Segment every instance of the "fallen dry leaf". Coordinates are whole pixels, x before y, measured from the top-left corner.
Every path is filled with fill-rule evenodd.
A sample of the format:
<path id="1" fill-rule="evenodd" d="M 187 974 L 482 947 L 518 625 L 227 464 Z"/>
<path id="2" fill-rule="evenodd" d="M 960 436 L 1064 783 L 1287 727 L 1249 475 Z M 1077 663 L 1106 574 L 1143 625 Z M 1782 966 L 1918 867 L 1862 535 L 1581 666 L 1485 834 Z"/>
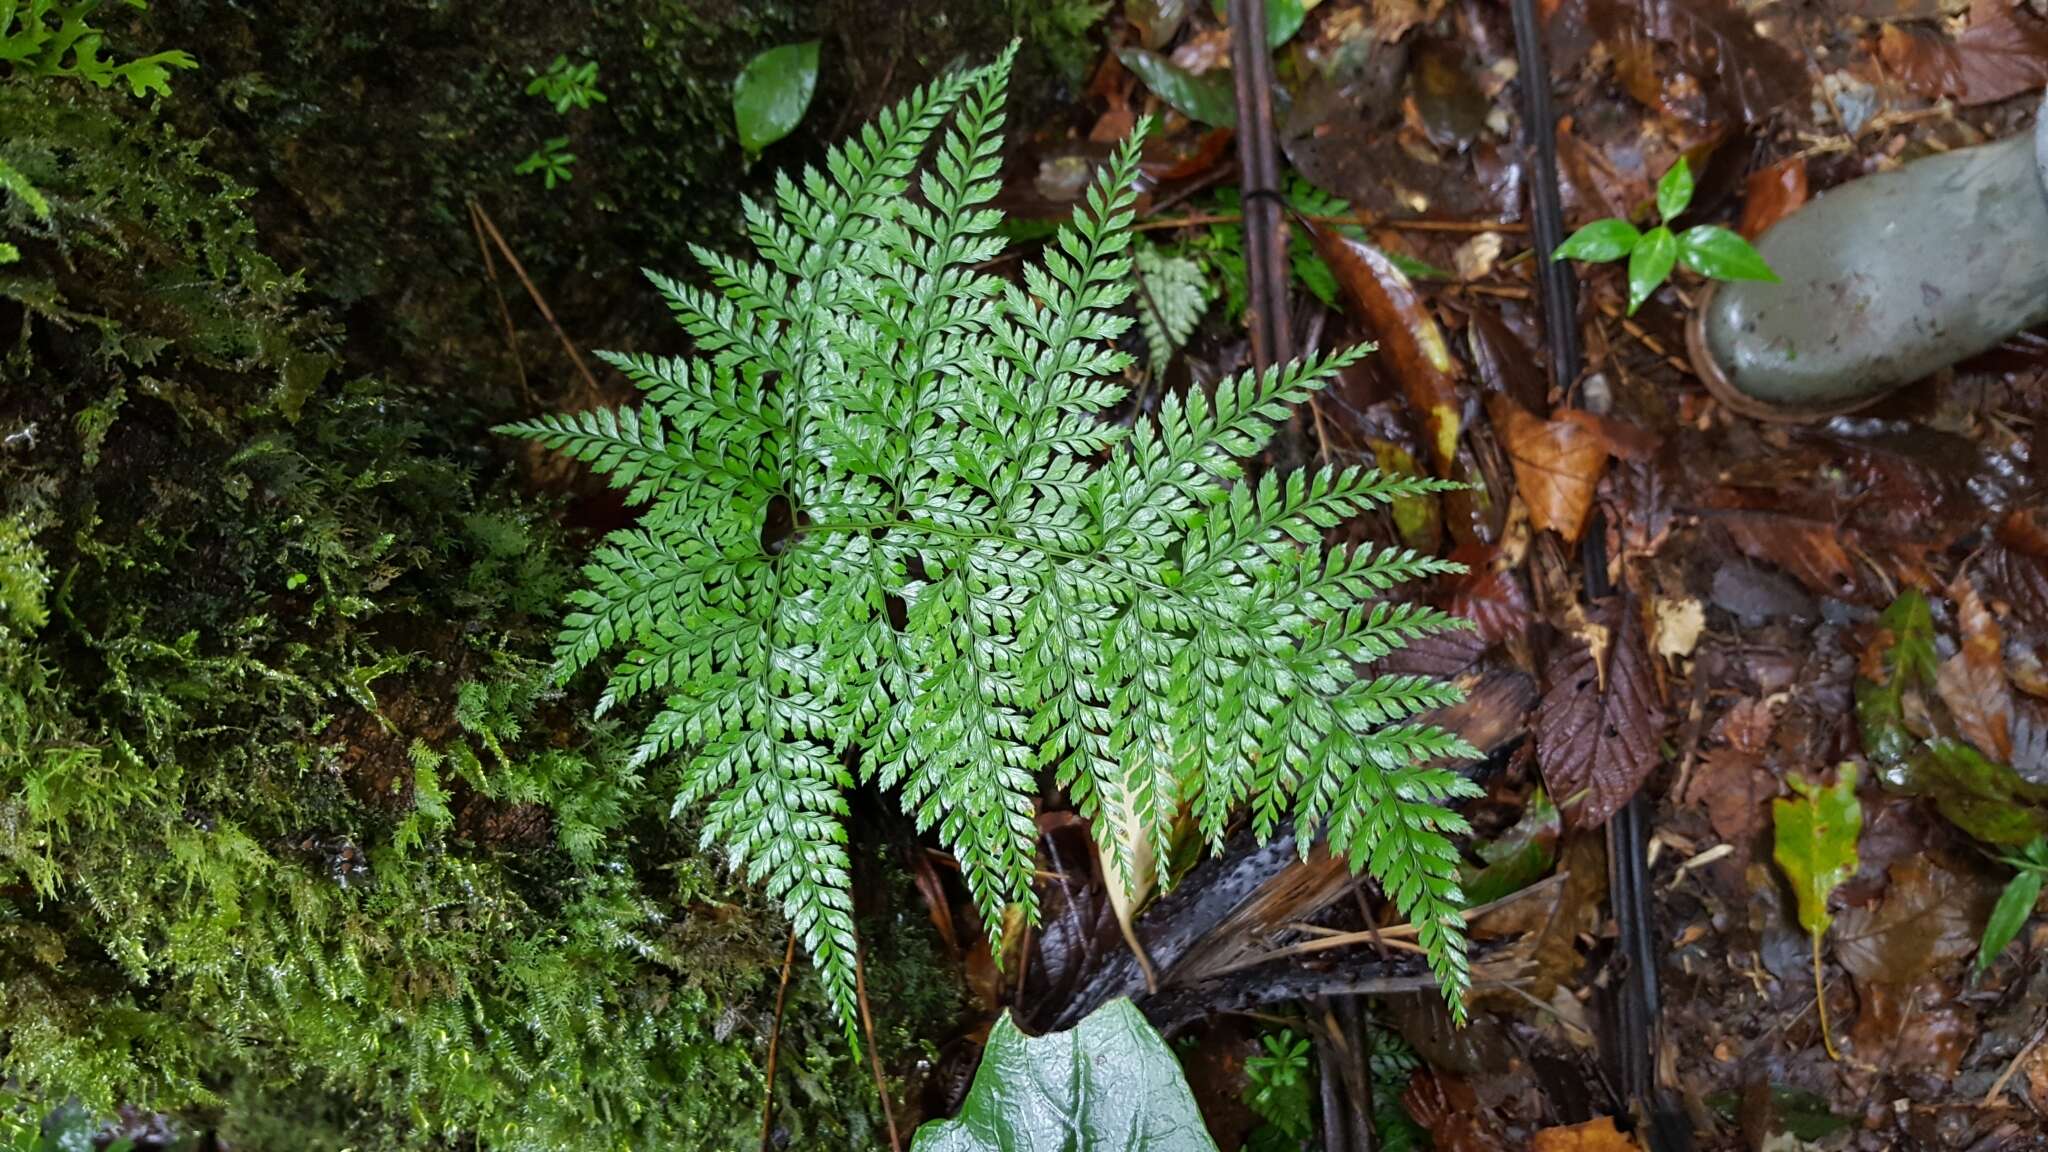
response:
<path id="1" fill-rule="evenodd" d="M 1665 718 L 1657 698 L 1634 600 L 1622 597 L 1607 600 L 1597 609 L 1610 634 L 1603 673 L 1590 647 L 1573 639 L 1562 639 L 1553 649 L 1545 669 L 1546 690 L 1536 718 L 1537 758 L 1545 783 L 1570 827 L 1595 828 L 1626 803 L 1660 760 L 1658 736 Z"/>
<path id="2" fill-rule="evenodd" d="M 1488 396 L 1488 411 L 1508 453 L 1521 495 L 1535 527 L 1555 530 L 1570 543 L 1576 543 L 1582 535 L 1600 479 L 1610 458 L 1606 439 L 1583 423 L 1567 420 L 1545 420 L 1530 414 L 1501 393 Z"/>
<path id="3" fill-rule="evenodd" d="M 1738 229 L 1743 236 L 1754 240 L 1778 221 L 1803 205 L 1809 196 L 1808 175 L 1804 155 L 1797 155 L 1752 173 L 1747 179 L 1744 206 Z"/>
<path id="4" fill-rule="evenodd" d="M 1435 473 L 1443 478 L 1457 478 L 1456 455 L 1461 432 L 1461 403 L 1455 387 L 1457 369 L 1441 330 L 1422 297 L 1409 280 L 1379 249 L 1308 221 L 1302 221 L 1318 253 L 1332 271 L 1355 312 L 1377 341 L 1410 405 L 1429 448 Z"/>
<path id="5" fill-rule="evenodd" d="M 1982 569 L 1992 598 L 2002 603 L 2013 620 L 2037 632 L 2048 630 L 2048 561 L 2028 554 L 1999 542 L 1989 547 L 1982 560 Z"/>
<path id="6" fill-rule="evenodd" d="M 1481 279 L 1491 274 L 1503 250 L 1504 244 L 1503 236 L 1499 233 L 1490 231 L 1477 234 L 1456 249 L 1453 254 L 1453 266 L 1459 278 L 1466 281 Z"/>
<path id="7" fill-rule="evenodd" d="M 1692 653 L 1705 627 L 1706 621 L 1703 604 L 1695 598 L 1661 599 L 1654 601 L 1655 616 L 1653 648 L 1656 654 L 1669 658 L 1687 657 Z"/>
<path id="8" fill-rule="evenodd" d="M 1840 597 L 1854 592 L 1857 586 L 1857 570 L 1846 544 L 1844 531 L 1837 526 L 1799 517 L 1761 512 L 1716 513 L 1712 519 L 1726 530 L 1733 544 L 1747 556 L 1776 565 L 1817 593 Z"/>
<path id="9" fill-rule="evenodd" d="M 1990 758 L 2008 763 L 2012 757 L 2011 725 L 2013 710 L 2012 690 L 2004 669 L 2002 631 L 1997 621 L 1967 577 L 1958 577 L 1951 591 L 1955 600 L 1961 641 L 1958 651 L 1942 664 L 1936 681 L 1937 693 L 1955 721 L 1959 734 Z"/>
<path id="10" fill-rule="evenodd" d="M 1860 984 L 1880 982 L 1903 990 L 1965 964 L 1976 952 L 1980 932 L 1990 912 L 1993 895 L 1985 883 L 1972 876 L 1950 871 L 1922 857 L 1897 860 L 1889 871 L 1890 883 L 1883 900 L 1874 907 L 1851 907 L 1836 917 L 1834 941 L 1837 957 Z"/>
<path id="11" fill-rule="evenodd" d="M 1747 753 L 1760 754 L 1767 746 L 1776 726 L 1776 718 L 1769 701 L 1746 698 L 1733 704 L 1724 716 L 1721 725 L 1722 734 L 1731 747 Z"/>
<path id="12" fill-rule="evenodd" d="M 1446 611 L 1472 621 L 1479 636 L 1490 645 L 1524 630 L 1530 621 L 1531 613 L 1528 597 L 1518 572 L 1497 562 L 1496 550 L 1467 545 L 1454 550 L 1452 558 L 1466 565 L 1467 573 L 1446 579 L 1443 606 Z"/>
<path id="13" fill-rule="evenodd" d="M 1777 782 L 1763 770 L 1757 756 L 1732 747 L 1723 747 L 1704 752 L 1689 783 L 1685 802 L 1704 809 L 1717 838 L 1736 847 L 1746 864 L 1750 843 L 1763 825 L 1767 801 L 1777 793 Z"/>
<path id="14" fill-rule="evenodd" d="M 1503 393 L 1523 407 L 1532 411 L 1548 407 L 1548 383 L 1544 372 L 1530 347 L 1492 310 L 1475 306 L 1468 313 L 1467 342 L 1477 379 L 1487 393 Z"/>
<path id="15" fill-rule="evenodd" d="M 2025 7 L 2000 0 L 1977 0 L 1972 6 L 1967 30 L 1953 42 L 1933 32 L 1895 24 L 1884 25 L 1879 46 L 1884 64 L 1903 79 L 1907 87 L 1927 97 L 1949 96 L 1964 106 L 1992 103 L 2038 89 L 2048 81 L 2048 21 Z"/>
<path id="16" fill-rule="evenodd" d="M 1534 1133 L 1530 1146 L 1531 1152 L 1638 1152 L 1638 1147 L 1633 1140 L 1616 1127 L 1611 1116 L 1580 1124 L 1543 1129 Z"/>

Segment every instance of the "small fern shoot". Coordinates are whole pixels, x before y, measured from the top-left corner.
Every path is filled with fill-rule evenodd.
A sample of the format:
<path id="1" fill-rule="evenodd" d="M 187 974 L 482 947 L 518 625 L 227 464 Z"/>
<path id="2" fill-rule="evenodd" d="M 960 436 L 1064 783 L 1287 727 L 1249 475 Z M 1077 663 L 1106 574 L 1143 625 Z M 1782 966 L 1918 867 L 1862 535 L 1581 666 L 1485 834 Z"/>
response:
<path id="1" fill-rule="evenodd" d="M 1433 609 L 1381 598 L 1396 583 L 1456 566 L 1400 549 L 1325 547 L 1324 531 L 1367 509 L 1442 488 L 1436 481 L 1349 467 L 1246 478 L 1244 469 L 1294 407 L 1369 349 L 1353 348 L 1173 397 L 1129 431 L 1108 421 L 1131 359 L 1111 346 L 1126 329 L 1139 139 L 1118 148 L 1069 224 L 1014 284 L 981 270 L 1003 248 L 997 194 L 1008 56 L 990 67 L 941 78 L 906 99 L 744 215 L 756 262 L 698 249 L 709 289 L 649 275 L 697 346 L 694 357 L 607 356 L 646 396 L 638 407 L 546 416 L 503 428 L 591 464 L 645 510 L 595 552 L 567 615 L 556 655 L 564 677 L 619 649 L 599 710 L 656 698 L 635 761 L 675 768 L 674 813 L 693 812 L 738 870 L 782 904 L 845 1021 L 854 1019 L 854 941 L 844 818 L 857 781 L 898 791 L 904 808 L 954 854 L 998 956 L 1007 906 L 1034 916 L 1035 800 L 1048 776 L 1092 823 L 1109 866 L 1129 877 L 1128 826 L 1142 829 L 1160 859 L 1183 810 L 1213 847 L 1243 807 L 1262 838 L 1288 825 L 1305 847 L 1321 834 L 1406 912 L 1454 1009 L 1468 981 L 1453 835 L 1467 828 L 1445 803 L 1473 790 L 1440 760 L 1475 755 L 1459 738 L 1405 719 L 1458 699 L 1454 687 L 1417 676 L 1362 676 L 1360 668 L 1408 641 L 1461 623 Z"/>

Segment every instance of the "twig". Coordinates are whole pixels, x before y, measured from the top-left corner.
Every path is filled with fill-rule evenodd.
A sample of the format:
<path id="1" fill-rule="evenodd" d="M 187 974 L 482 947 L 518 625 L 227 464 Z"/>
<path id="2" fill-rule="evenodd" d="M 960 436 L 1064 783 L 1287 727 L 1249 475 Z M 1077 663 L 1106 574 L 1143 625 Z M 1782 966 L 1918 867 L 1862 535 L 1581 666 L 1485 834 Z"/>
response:
<path id="1" fill-rule="evenodd" d="M 2048 1035 L 2048 1022 L 2044 1022 L 2011 1060 L 1984 1097 L 1983 1104 L 1987 1107 L 1994 1105 L 2023 1061 Z"/>
<path id="2" fill-rule="evenodd" d="M 797 938 L 794 927 L 790 931 L 777 994 L 775 1014 L 766 1061 L 762 1131 L 760 1145 L 762 1152 L 770 1152 L 773 1127 L 775 1077 L 787 991 L 794 960 Z"/>
<path id="3" fill-rule="evenodd" d="M 865 988 L 864 965 L 864 947 L 856 940 L 855 956 L 857 1000 L 872 1072 L 878 1097 L 884 1114 L 891 1152 L 901 1152 L 900 1139 L 894 1119 L 893 1108 L 879 1056 L 868 998 Z"/>
<path id="4" fill-rule="evenodd" d="M 569 339 L 556 318 L 552 310 L 491 218 L 476 200 L 470 199 L 470 206 L 521 282 L 580 373 L 585 383 L 594 395 L 601 390 L 573 342 Z"/>
<path id="5" fill-rule="evenodd" d="M 513 360 L 523 399 L 530 410 L 535 404 L 518 344 L 516 328 L 512 320 L 496 269 L 496 262 L 485 239 L 478 205 L 472 200 L 469 204 L 471 222 L 487 276 L 505 331 L 507 345 Z"/>
<path id="6" fill-rule="evenodd" d="M 1619 322 L 1626 333 L 1663 360 L 1670 367 L 1688 376 L 1695 375 L 1692 365 L 1686 360 L 1674 354 L 1656 337 L 1644 329 L 1625 313 L 1617 303 L 1602 299 L 1598 305 L 1604 315 Z"/>
<path id="7" fill-rule="evenodd" d="M 1413 923 L 1373 928 L 1359 931 L 1333 932 L 1242 959 L 1205 975 L 1205 979 L 1212 979 L 1280 959 L 1311 954 L 1363 944 L 1422 951 L 1407 940 L 1420 930 Z M 1568 878 L 1569 872 L 1558 872 L 1516 892 L 1485 904 L 1461 910 L 1459 915 L 1468 923 L 1482 915 L 1561 884 Z"/>

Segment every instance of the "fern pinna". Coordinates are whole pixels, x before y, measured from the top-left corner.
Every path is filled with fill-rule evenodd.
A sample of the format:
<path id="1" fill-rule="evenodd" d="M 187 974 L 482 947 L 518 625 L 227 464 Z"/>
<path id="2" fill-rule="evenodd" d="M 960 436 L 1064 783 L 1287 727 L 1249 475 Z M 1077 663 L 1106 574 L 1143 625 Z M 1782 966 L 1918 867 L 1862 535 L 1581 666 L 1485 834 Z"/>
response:
<path id="1" fill-rule="evenodd" d="M 1124 430 L 1103 417 L 1123 399 L 1130 358 L 1111 346 L 1124 329 L 1139 140 L 1120 147 L 1040 263 L 1009 284 L 981 270 L 1004 246 L 995 209 L 1008 59 L 917 92 L 745 214 L 756 263 L 698 249 L 711 289 L 651 277 L 698 348 L 696 357 L 608 356 L 647 396 L 639 407 L 542 417 L 504 429 L 589 462 L 646 510 L 594 554 L 557 649 L 564 676 L 622 647 L 599 710 L 659 695 L 635 758 L 677 767 L 675 813 L 694 812 L 737 868 L 781 902 L 843 1016 L 852 1020 L 854 943 L 843 816 L 856 779 L 899 790 L 904 808 L 954 852 L 988 933 L 1000 935 L 1008 904 L 1034 915 L 1035 798 L 1047 773 L 1092 823 L 1110 868 L 1129 878 L 1135 831 L 1160 859 L 1183 813 L 1213 847 L 1243 806 L 1262 837 L 1290 821 L 1304 848 L 1318 835 L 1376 878 L 1408 917 L 1454 1007 L 1467 981 L 1453 835 L 1466 824 L 1443 805 L 1472 787 L 1438 761 L 1475 754 L 1453 735 L 1402 719 L 1455 701 L 1454 687 L 1414 676 L 1361 676 L 1360 667 L 1415 637 L 1460 623 L 1430 608 L 1380 599 L 1392 584 L 1456 566 L 1402 550 L 1325 548 L 1324 531 L 1373 506 L 1440 488 L 1434 481 L 1347 467 L 1246 479 L 1242 470 L 1291 410 L 1367 349 L 1350 349 L 1164 400 L 1155 419 Z M 927 172 L 918 162 L 944 129 Z"/>

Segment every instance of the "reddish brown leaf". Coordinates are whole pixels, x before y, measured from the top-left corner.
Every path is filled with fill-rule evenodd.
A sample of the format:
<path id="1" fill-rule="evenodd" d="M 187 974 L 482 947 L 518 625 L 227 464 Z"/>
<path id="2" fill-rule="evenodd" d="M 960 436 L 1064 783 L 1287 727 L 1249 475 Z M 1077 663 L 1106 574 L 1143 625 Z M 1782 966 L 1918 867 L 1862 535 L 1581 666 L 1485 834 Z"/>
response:
<path id="1" fill-rule="evenodd" d="M 1331 269 L 1360 320 L 1374 334 L 1421 427 L 1437 476 L 1456 478 L 1456 454 L 1461 432 L 1461 403 L 1455 387 L 1457 369 L 1438 324 L 1412 283 L 1383 253 L 1371 245 L 1304 220 L 1318 254 Z"/>
<path id="2" fill-rule="evenodd" d="M 2004 669 L 2002 634 L 1998 623 L 1968 578 L 1959 578 L 1953 589 L 1961 638 L 1959 650 L 1941 665 L 1937 678 L 1937 692 L 1955 721 L 1959 734 L 1990 758 L 2003 762 L 2011 761 L 2013 697 Z"/>
<path id="3" fill-rule="evenodd" d="M 1731 748 L 1752 755 L 1761 754 L 1768 745 L 1776 726 L 1776 718 L 1768 702 L 1751 698 L 1745 698 L 1732 705 L 1722 719 L 1721 731 Z"/>
<path id="4" fill-rule="evenodd" d="M 1495 313 L 1488 309 L 1475 307 L 1468 312 L 1467 340 L 1478 381 L 1486 391 L 1503 393 L 1531 412 L 1549 406 L 1547 380 L 1535 356 L 1526 343 Z"/>
<path id="5" fill-rule="evenodd" d="M 1604 663 L 1597 661 L 1593 649 L 1577 637 L 1563 639 L 1553 648 L 1545 669 L 1546 692 L 1539 708 L 1536 729 L 1538 762 L 1545 782 L 1570 827 L 1597 827 L 1626 802 L 1660 761 L 1658 740 L 1664 717 L 1657 698 L 1638 611 L 1632 599 L 1620 598 L 1604 602 L 1597 615 L 1608 631 Z"/>
<path id="6" fill-rule="evenodd" d="M 2048 82 L 2048 22 L 2023 6 L 2003 0 L 1975 0 L 1966 32 L 1952 42 L 1937 34 L 1894 24 L 1884 26 L 1879 44 L 1882 61 L 1913 90 L 1926 97 L 1949 96 L 1966 106 L 1992 103 L 2039 89 Z"/>
<path id="7" fill-rule="evenodd" d="M 1739 230 L 1745 237 L 1754 240 L 1779 220 L 1804 204 L 1809 194 L 1807 169 L 1804 155 L 1795 156 L 1753 173 L 1747 179 L 1745 200 Z"/>
<path id="8" fill-rule="evenodd" d="M 1924 858 L 1916 857 L 1896 861 L 1890 868 L 1890 883 L 1883 901 L 1874 907 L 1851 907 L 1837 917 L 1834 936 L 1837 957 L 1861 984 L 1885 984 L 1897 988 L 1909 988 L 1928 978 L 1939 978 L 1941 968 L 1958 966 L 1976 953 L 1980 931 L 1989 913 L 1993 895 L 1985 883 L 1972 876 L 1948 870 Z"/>
<path id="9" fill-rule="evenodd" d="M 1496 562 L 1496 550 L 1465 546 L 1454 551 L 1452 558 L 1467 565 L 1466 574 L 1448 578 L 1445 584 L 1444 610 L 1472 621 L 1479 636 L 1489 645 L 1525 630 L 1531 617 L 1527 593 L 1517 572 Z"/>
<path id="10" fill-rule="evenodd" d="M 1842 596 L 1855 590 L 1857 569 L 1838 527 L 1804 518 L 1763 513 L 1730 513 L 1713 518 L 1726 529 L 1735 547 L 1753 558 L 1769 562 L 1791 574 L 1814 591 L 1831 596 Z"/>
<path id="11" fill-rule="evenodd" d="M 1488 410 L 1509 456 L 1521 495 L 1536 527 L 1554 529 L 1570 543 L 1577 543 L 1591 510 L 1597 486 L 1610 458 L 1605 438 L 1582 423 L 1567 420 L 1549 421 L 1533 416 L 1500 393 L 1488 396 Z"/>
<path id="12" fill-rule="evenodd" d="M 1715 834 L 1722 840 L 1744 850 L 1764 824 L 1768 800 L 1776 794 L 1777 782 L 1765 772 L 1755 754 L 1733 747 L 1712 749 L 1702 756 L 1687 788 L 1686 802 L 1705 810 Z"/>
<path id="13" fill-rule="evenodd" d="M 1982 568 L 1991 598 L 2004 606 L 2011 619 L 2035 631 L 2048 629 L 2048 561 L 2000 544 L 1994 544 L 1985 551 Z"/>

